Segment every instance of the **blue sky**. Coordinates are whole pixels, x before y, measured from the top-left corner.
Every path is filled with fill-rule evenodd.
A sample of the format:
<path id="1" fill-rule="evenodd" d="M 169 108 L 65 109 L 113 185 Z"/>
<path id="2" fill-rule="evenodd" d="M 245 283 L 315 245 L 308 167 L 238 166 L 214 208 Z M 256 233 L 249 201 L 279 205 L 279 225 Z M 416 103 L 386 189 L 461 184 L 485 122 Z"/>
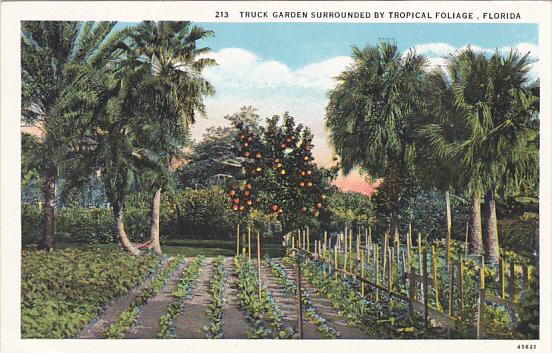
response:
<path id="1" fill-rule="evenodd" d="M 417 44 L 433 42 L 447 43 L 455 47 L 461 47 L 467 44 L 472 44 L 483 48 L 506 47 L 522 42 L 537 44 L 538 30 L 536 24 L 415 24 L 356 24 L 334 23 L 199 23 L 205 28 L 214 30 L 216 36 L 205 43 L 215 51 L 230 47 L 242 48 L 253 52 L 263 59 L 274 59 L 285 63 L 292 68 L 297 68 L 310 63 L 327 59 L 337 56 L 350 54 L 352 45 L 361 46 L 376 42 L 380 37 L 395 38 L 400 49 L 405 50 Z"/>

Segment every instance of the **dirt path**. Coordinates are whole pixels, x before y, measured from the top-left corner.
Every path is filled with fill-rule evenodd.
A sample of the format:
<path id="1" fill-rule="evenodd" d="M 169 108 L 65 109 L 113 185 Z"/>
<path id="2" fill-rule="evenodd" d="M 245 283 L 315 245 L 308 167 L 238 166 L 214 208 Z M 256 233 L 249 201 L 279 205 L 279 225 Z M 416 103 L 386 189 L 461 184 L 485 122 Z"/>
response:
<path id="1" fill-rule="evenodd" d="M 183 262 L 172 274 L 170 278 L 166 281 L 165 285 L 161 291 L 154 297 L 150 299 L 147 303 L 140 307 L 140 313 L 137 318 L 137 323 L 125 334 L 123 338 L 134 338 L 147 339 L 156 338 L 158 332 L 160 327 L 159 322 L 160 317 L 165 313 L 167 307 L 174 299 L 170 294 L 176 287 L 179 280 L 180 280 L 185 265 Z"/>
<path id="2" fill-rule="evenodd" d="M 302 287 L 309 295 L 319 315 L 325 318 L 327 322 L 327 324 L 335 328 L 340 334 L 340 339 L 367 339 L 369 338 L 363 331 L 356 327 L 349 326 L 344 319 L 340 318 L 337 314 L 337 310 L 333 308 L 329 300 L 319 294 L 313 286 L 302 276 Z M 291 278 L 296 278 L 296 273 L 295 269 L 279 261 L 284 267 Z"/>
<path id="3" fill-rule="evenodd" d="M 106 330 L 110 325 L 115 323 L 122 311 L 124 311 L 131 304 L 142 289 L 150 285 L 152 278 L 156 274 L 153 274 L 138 285 L 130 289 L 128 293 L 114 300 L 114 302 L 110 304 L 97 320 L 90 323 L 75 337 L 81 339 L 90 339 L 105 338 L 104 334 Z M 160 273 L 167 264 L 168 259 L 164 259 L 162 264 L 155 273 Z"/>
<path id="4" fill-rule="evenodd" d="M 206 258 L 201 268 L 193 293 L 193 297 L 184 303 L 184 309 L 180 314 L 175 317 L 174 322 L 176 338 L 187 338 L 204 339 L 206 335 L 202 329 L 208 322 L 207 319 L 206 310 L 210 302 L 210 295 L 208 290 L 209 286 L 209 279 L 211 275 L 213 258 Z"/>
<path id="5" fill-rule="evenodd" d="M 223 318 L 223 324 L 222 328 L 223 332 L 223 338 L 230 339 L 247 339 L 247 332 L 250 330 L 251 326 L 247 324 L 244 314 L 239 308 L 238 298 L 237 279 L 236 268 L 231 257 L 225 258 L 225 267 L 228 272 L 227 281 L 225 285 L 224 295 Z"/>
<path id="6" fill-rule="evenodd" d="M 269 267 L 263 261 L 261 268 L 261 279 L 274 298 L 282 314 L 283 322 L 284 326 L 289 326 L 293 327 L 294 331 L 297 332 L 298 313 L 297 306 L 297 302 L 295 297 L 287 293 L 284 289 L 278 282 L 277 277 L 272 274 Z M 323 338 L 322 333 L 318 332 L 315 325 L 311 323 L 303 316 L 303 335 L 304 339 L 318 339 Z"/>

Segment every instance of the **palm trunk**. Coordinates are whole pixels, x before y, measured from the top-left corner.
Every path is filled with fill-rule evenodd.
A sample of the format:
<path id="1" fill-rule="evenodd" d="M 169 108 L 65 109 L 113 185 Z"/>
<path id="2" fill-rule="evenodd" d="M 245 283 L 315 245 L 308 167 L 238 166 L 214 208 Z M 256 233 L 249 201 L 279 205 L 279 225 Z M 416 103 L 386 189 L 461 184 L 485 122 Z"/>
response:
<path id="1" fill-rule="evenodd" d="M 153 251 L 156 255 L 161 255 L 162 251 L 160 245 L 160 232 L 159 228 L 160 208 L 161 194 L 161 190 L 162 189 L 158 188 L 155 193 L 152 202 L 151 216 L 150 225 L 150 235 L 149 246 Z"/>
<path id="2" fill-rule="evenodd" d="M 482 235 L 481 212 L 481 194 L 478 192 L 474 192 L 472 195 L 471 206 L 470 223 L 469 221 L 468 235 L 469 245 L 471 253 L 478 256 L 481 254 L 483 245 L 482 244 Z"/>
<path id="3" fill-rule="evenodd" d="M 120 202 L 114 202 L 112 206 L 115 220 L 115 228 L 119 242 L 122 248 L 127 252 L 132 255 L 139 255 L 140 251 L 136 248 L 128 238 L 125 230 L 124 223 L 124 208 Z"/>
<path id="4" fill-rule="evenodd" d="M 44 202 L 42 226 L 42 232 L 41 239 L 38 245 L 39 249 L 43 249 L 48 251 L 52 251 L 54 246 L 55 240 L 54 218 L 55 208 L 55 193 L 56 187 L 55 187 L 57 175 L 57 168 L 55 164 L 49 161 L 46 173 L 44 188 Z"/>
<path id="5" fill-rule="evenodd" d="M 498 231 L 497 224 L 496 209 L 496 205 L 493 192 L 489 191 L 485 196 L 485 200 L 483 214 L 484 219 L 483 220 L 485 232 L 484 231 L 485 239 L 485 252 L 486 258 L 495 263 L 498 262 L 500 256 L 499 251 Z"/>

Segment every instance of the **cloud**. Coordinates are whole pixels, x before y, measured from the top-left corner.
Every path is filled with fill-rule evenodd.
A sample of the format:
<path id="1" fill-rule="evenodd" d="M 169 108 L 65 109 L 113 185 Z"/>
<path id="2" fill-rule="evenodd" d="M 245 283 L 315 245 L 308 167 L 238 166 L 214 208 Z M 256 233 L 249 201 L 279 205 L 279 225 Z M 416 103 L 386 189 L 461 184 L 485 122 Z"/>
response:
<path id="1" fill-rule="evenodd" d="M 452 45 L 445 43 L 426 43 L 424 44 L 415 45 L 413 48 L 418 54 L 424 54 L 426 55 L 431 54 L 435 56 L 443 56 L 455 51 L 455 49 Z"/>
<path id="2" fill-rule="evenodd" d="M 334 87 L 335 83 L 333 79 L 351 63 L 350 57 L 342 56 L 336 57 L 323 61 L 310 64 L 295 70 L 276 60 L 265 60 L 246 50 L 238 48 L 226 48 L 207 56 L 216 60 L 219 65 L 205 70 L 205 76 L 217 87 L 238 89 L 249 91 L 253 88 L 256 90 L 290 88 L 310 89 L 324 92 Z"/>

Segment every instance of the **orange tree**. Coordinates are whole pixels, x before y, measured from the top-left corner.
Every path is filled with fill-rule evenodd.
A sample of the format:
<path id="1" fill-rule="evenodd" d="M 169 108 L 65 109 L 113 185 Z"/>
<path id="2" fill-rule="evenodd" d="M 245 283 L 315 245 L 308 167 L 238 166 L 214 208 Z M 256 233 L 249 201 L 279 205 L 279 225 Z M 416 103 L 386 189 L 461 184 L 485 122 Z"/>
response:
<path id="1" fill-rule="evenodd" d="M 229 184 L 230 207 L 246 220 L 253 210 L 271 215 L 281 223 L 283 235 L 294 229 L 308 225 L 314 226 L 318 224 L 317 218 L 331 189 L 330 181 L 335 175 L 335 171 L 319 167 L 315 164 L 312 152 L 314 146 L 312 142 L 313 136 L 309 128 L 295 122 L 293 117 L 286 113 L 282 118 L 275 116 L 266 120 L 266 126 L 251 125 L 241 122 L 236 124 L 235 152 L 239 157 L 243 177 L 242 181 L 234 181 Z"/>

